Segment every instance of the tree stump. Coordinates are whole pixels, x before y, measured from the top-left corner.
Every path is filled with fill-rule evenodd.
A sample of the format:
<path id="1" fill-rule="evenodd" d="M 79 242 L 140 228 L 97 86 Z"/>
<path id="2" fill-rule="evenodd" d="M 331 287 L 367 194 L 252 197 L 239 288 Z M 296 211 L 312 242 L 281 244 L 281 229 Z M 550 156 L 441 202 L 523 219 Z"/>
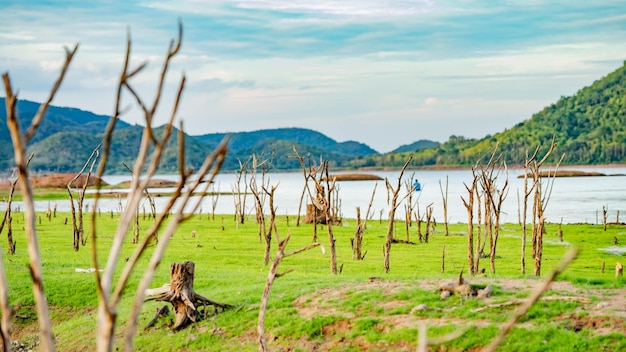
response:
<path id="1" fill-rule="evenodd" d="M 193 261 L 188 261 L 181 263 L 175 263 L 171 264 L 170 277 L 170 290 L 155 297 L 147 298 L 146 301 L 165 301 L 172 304 L 176 318 L 172 330 L 178 330 L 186 326 L 192 322 L 196 322 L 202 318 L 206 318 L 208 314 L 207 306 L 212 305 L 215 309 L 222 308 L 222 311 L 233 306 L 228 304 L 221 303 L 213 301 L 195 292 L 193 288 L 194 281 L 195 265 Z M 201 304 L 203 308 L 201 312 L 198 308 Z"/>

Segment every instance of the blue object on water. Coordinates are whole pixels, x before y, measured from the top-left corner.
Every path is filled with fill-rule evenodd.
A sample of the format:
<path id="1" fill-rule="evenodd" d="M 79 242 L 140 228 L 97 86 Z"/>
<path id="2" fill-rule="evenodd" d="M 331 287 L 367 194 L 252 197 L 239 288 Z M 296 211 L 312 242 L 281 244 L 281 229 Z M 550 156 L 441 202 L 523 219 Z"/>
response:
<path id="1" fill-rule="evenodd" d="M 418 181 L 417 178 L 415 181 L 414 179 L 413 186 L 415 191 L 420 191 L 421 189 L 421 185 Z"/>

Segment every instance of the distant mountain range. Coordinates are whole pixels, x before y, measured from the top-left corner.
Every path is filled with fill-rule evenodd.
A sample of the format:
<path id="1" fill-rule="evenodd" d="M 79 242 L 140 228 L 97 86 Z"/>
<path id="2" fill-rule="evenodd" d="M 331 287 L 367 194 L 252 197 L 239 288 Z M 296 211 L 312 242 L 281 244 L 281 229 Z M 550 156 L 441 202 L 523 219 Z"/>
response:
<path id="1" fill-rule="evenodd" d="M 299 170 L 298 161 L 291 157 L 294 146 L 301 156 L 327 160 L 332 168 L 353 169 L 367 167 L 399 167 L 412 155 L 414 166 L 471 166 L 490 153 L 497 144 L 503 159 L 510 165 L 523 163 L 527 152 L 541 146 L 546 147 L 554 136 L 558 145 L 554 153 L 555 160 L 565 153 L 564 164 L 626 164 L 626 62 L 625 65 L 570 97 L 563 97 L 530 118 L 505 131 L 479 139 L 468 139 L 461 136 L 452 136 L 444 143 L 422 140 L 398 148 L 390 153 L 380 154 L 365 144 L 354 141 L 338 142 L 316 131 L 300 128 L 287 128 L 231 133 L 228 156 L 224 166 L 224 170 L 234 170 L 253 153 L 268 158 L 273 155 L 273 170 Z M 35 152 L 30 169 L 39 172 L 78 172 L 93 150 L 102 139 L 109 117 L 73 108 L 51 106 L 29 147 L 29 152 Z M 138 150 L 142 127 L 119 120 L 116 126 L 107 173 L 126 173 L 122 163 L 132 165 Z M 198 168 L 204 158 L 225 136 L 224 132 L 196 136 L 185 135 L 186 155 L 185 165 Z M 0 170 L 8 170 L 14 165 L 12 145 L 6 123 L 6 111 L 0 108 Z M 163 156 L 160 172 L 170 173 L 177 171 L 177 134 L 174 135 Z M 21 126 L 29 126 L 40 104 L 35 102 L 20 100 L 17 105 Z M 0 97 L 0 104 L 5 105 L 5 99 Z M 157 134 L 164 127 L 158 127 Z"/>
<path id="2" fill-rule="evenodd" d="M 281 128 L 246 132 L 230 133 L 229 151 L 225 166 L 226 170 L 236 170 L 239 166 L 239 160 L 244 161 L 254 153 L 268 158 L 273 155 L 273 167 L 277 170 L 293 170 L 301 168 L 298 161 L 290 157 L 295 146 L 300 155 L 319 159 L 320 156 L 329 161 L 333 167 L 347 167 L 353 159 L 380 154 L 365 144 L 354 141 L 338 142 L 316 131 L 300 128 Z M 28 150 L 35 155 L 31 163 L 31 169 L 37 172 L 78 172 L 93 150 L 102 139 L 109 117 L 73 108 L 51 106 Z M 139 149 L 142 127 L 119 120 L 116 124 L 107 172 L 112 173 L 126 173 L 123 163 L 131 166 Z M 205 156 L 215 148 L 227 134 L 223 133 L 214 133 L 196 136 L 185 135 L 186 157 L 186 164 L 191 167 L 199 167 Z M 0 108 L 0 160 L 0 171 L 13 167 L 13 154 L 12 145 L 6 123 L 6 111 Z M 160 172 L 177 172 L 177 134 L 175 133 L 163 156 Z M 20 99 L 17 105 L 21 126 L 29 126 L 39 107 L 40 103 Z M 163 126 L 156 128 L 157 133 L 162 133 Z M 0 104 L 5 105 L 4 98 L 0 98 Z"/>

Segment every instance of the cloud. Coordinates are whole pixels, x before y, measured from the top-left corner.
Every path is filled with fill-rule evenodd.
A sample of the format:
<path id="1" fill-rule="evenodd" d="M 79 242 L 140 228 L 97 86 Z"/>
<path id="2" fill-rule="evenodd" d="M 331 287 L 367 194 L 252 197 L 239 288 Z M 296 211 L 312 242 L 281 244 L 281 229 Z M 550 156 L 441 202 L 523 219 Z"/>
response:
<path id="1" fill-rule="evenodd" d="M 144 97 L 152 96 L 170 38 L 176 37 L 178 17 L 184 25 L 183 50 L 172 62 L 166 84 L 166 102 L 171 100 L 183 73 L 188 78 L 180 113 L 197 134 L 219 131 L 232 131 L 276 127 L 303 127 L 316 129 L 339 141 L 357 139 L 383 152 L 422 138 L 446 140 L 450 134 L 478 137 L 512 126 L 564 95 L 569 95 L 622 65 L 626 54 L 626 5 L 613 1 L 573 2 L 563 0 L 490 2 L 458 0 L 444 2 L 412 0 L 166 0 L 77 2 L 68 0 L 23 2 L 11 0 L 0 3 L 0 72 L 9 71 L 22 98 L 43 101 L 63 59 L 63 46 L 81 45 L 55 103 L 102 113 L 110 113 L 124 54 L 126 37 L 129 31 L 132 39 L 132 67 L 148 60 L 148 68 L 132 82 Z M 138 115 L 131 111 L 127 117 L 138 123 Z M 125 105 L 133 101 L 125 96 Z M 420 126 L 413 129 L 397 126 Z"/>

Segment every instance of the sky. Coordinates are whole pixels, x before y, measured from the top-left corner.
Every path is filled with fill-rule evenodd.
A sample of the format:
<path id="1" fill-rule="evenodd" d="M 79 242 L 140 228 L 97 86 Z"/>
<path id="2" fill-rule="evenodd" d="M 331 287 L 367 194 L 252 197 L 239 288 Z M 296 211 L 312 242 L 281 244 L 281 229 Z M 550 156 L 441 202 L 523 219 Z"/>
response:
<path id="1" fill-rule="evenodd" d="M 112 114 L 128 35 L 132 39 L 131 67 L 147 62 L 147 68 L 132 79 L 132 85 L 146 101 L 152 101 L 165 54 L 171 40 L 177 37 L 179 20 L 184 28 L 181 53 L 173 59 L 166 81 L 164 97 L 154 124 L 166 123 L 181 76 L 187 77 L 178 118 L 184 122 L 184 130 L 192 135 L 289 127 L 314 129 L 339 142 L 357 140 L 382 153 L 422 139 L 444 142 L 452 135 L 478 139 L 513 127 L 563 96 L 569 96 L 624 65 L 626 58 L 626 2 L 610 0 L 579 1 L 543 0 L 483 1 L 461 0 L 167 0 L 163 1 L 4 0 L 0 1 L 0 73 L 8 72 L 20 99 L 45 101 L 64 60 L 64 47 L 80 46 L 53 105 L 74 107 L 105 115 Z M 122 99 L 124 110 L 123 121 L 143 125 L 143 117 L 127 92 Z"/>

